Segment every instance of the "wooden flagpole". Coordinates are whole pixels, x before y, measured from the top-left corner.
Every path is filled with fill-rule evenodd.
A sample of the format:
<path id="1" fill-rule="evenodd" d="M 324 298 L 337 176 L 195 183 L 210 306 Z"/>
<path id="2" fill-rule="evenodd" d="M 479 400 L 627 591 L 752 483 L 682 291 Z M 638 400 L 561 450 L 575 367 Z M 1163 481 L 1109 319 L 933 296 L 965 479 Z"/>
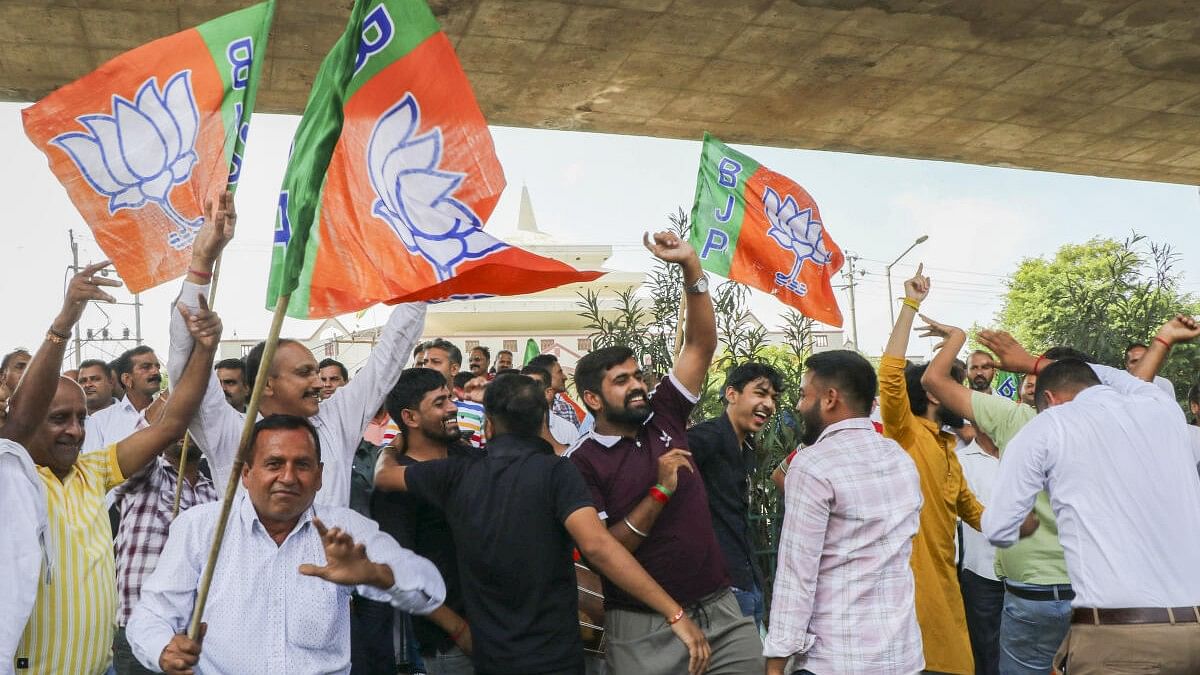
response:
<path id="1" fill-rule="evenodd" d="M 172 522 L 177 516 L 180 509 L 182 486 L 184 481 L 183 472 L 187 464 L 188 453 L 191 440 L 190 432 L 186 432 L 182 444 L 177 475 L 177 482 L 173 502 L 171 518 Z M 221 262 L 221 256 L 218 257 L 214 264 L 213 276 L 210 287 L 208 301 L 210 309 L 214 307 Z M 172 307 L 172 311 L 178 310 Z"/>
<path id="2" fill-rule="evenodd" d="M 248 455 L 248 442 L 256 421 L 261 396 L 278 342 L 280 331 L 291 294 L 280 296 L 277 301 L 269 333 L 265 341 L 264 349 L 247 409 L 245 421 L 236 457 L 232 467 L 209 555 L 197 594 L 188 634 L 190 639 L 198 641 L 201 621 L 214 572 L 218 559 L 233 502 L 240 480 L 240 476 Z"/>

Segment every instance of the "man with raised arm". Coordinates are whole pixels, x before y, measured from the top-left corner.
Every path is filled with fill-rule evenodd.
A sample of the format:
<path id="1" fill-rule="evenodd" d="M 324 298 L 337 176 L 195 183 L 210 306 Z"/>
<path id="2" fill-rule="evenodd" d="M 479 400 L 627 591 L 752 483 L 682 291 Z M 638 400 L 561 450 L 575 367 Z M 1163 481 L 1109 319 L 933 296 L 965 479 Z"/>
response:
<path id="1" fill-rule="evenodd" d="M 709 516 L 706 488 L 688 451 L 687 421 L 699 395 L 717 343 L 714 311 L 698 255 L 687 241 L 668 231 L 645 236 L 644 245 L 660 260 L 682 266 L 686 303 L 684 344 L 671 372 L 651 394 L 647 389 L 637 355 L 624 345 L 595 350 L 578 361 L 574 377 L 582 403 L 595 416 L 595 427 L 567 452 L 590 489 L 593 504 L 610 533 L 629 550 L 657 583 L 701 621 L 712 650 L 711 673 L 745 673 L 763 668 L 762 646 L 752 617 L 745 617 L 731 589 L 730 577 Z M 615 673 L 672 674 L 682 672 L 689 657 L 657 613 L 604 577 L 608 665 Z"/>
<path id="2" fill-rule="evenodd" d="M 933 364 L 926 366 L 908 365 L 905 356 L 916 311 L 929 292 L 931 280 L 922 274 L 923 266 L 919 266 L 916 275 L 904 283 L 905 297 L 879 366 L 879 400 L 885 435 L 900 444 L 913 460 L 919 472 L 924 503 L 920 517 L 920 526 L 913 545 L 912 564 L 916 587 L 916 609 L 923 639 L 926 668 L 932 671 L 968 675 L 975 672 L 965 614 L 955 563 L 955 535 L 958 518 L 978 531 L 983 508 L 968 487 L 955 452 L 955 436 L 942 431 L 942 426 L 961 427 L 961 419 L 921 385 L 921 377 Z"/>
<path id="3" fill-rule="evenodd" d="M 308 418 L 317 430 L 324 452 L 324 479 L 315 503 L 342 506 L 349 505 L 352 461 L 363 434 L 401 372 L 412 347 L 424 326 L 425 303 L 399 305 L 394 309 L 368 361 L 351 382 L 335 392 L 325 402 L 320 400 L 321 386 L 316 358 L 300 342 L 281 338 L 266 375 L 259 411 L 260 415 L 291 414 Z M 231 408 L 214 373 L 199 411 L 189 429 L 199 446 L 204 448 L 218 489 L 224 492 L 236 455 L 246 415 Z M 236 217 L 231 193 L 223 193 L 211 216 L 204 223 L 194 243 L 191 264 L 177 302 L 188 308 L 195 307 L 199 295 L 207 293 L 215 261 L 233 236 Z M 174 382 L 192 343 L 181 321 L 173 316 L 171 324 L 171 349 L 167 367 Z M 246 358 L 247 383 L 253 389 L 265 345 L 259 343 Z"/>
<path id="4" fill-rule="evenodd" d="M 0 435 L 27 447 L 45 491 L 47 519 L 41 573 L 36 583 L 36 597 L 12 664 L 19 672 L 97 674 L 107 671 L 111 663 L 117 601 L 111 528 L 104 500 L 105 493 L 142 468 L 184 433 L 185 427 L 199 404 L 220 336 L 220 320 L 202 304 L 195 312 L 182 313 L 182 322 L 194 346 L 176 383 L 177 391 L 158 420 L 104 450 L 81 456 L 87 410 L 84 392 L 75 381 L 57 375 L 71 331 L 89 300 L 114 301 L 101 287 L 121 285 L 114 280 L 94 276 L 108 261 L 87 267 L 72 278 L 64 304 L 10 402 L 10 416 Z"/>
<path id="5" fill-rule="evenodd" d="M 1075 594 L 1070 631 L 1055 663 L 1073 675 L 1116 672 L 1151 672 L 1173 675 L 1200 672 L 1200 568 L 1200 545 L 1193 534 L 1200 530 L 1200 479 L 1196 474 L 1193 442 L 1175 398 L 1155 385 L 1119 370 L 1070 358 L 1055 361 L 996 350 L 1006 367 L 1038 374 L 1035 398 L 1040 414 L 1023 427 L 1007 446 L 991 504 L 983 519 L 984 533 L 998 548 L 1011 546 L 1040 520 L 1033 508 L 1038 492 L 1049 492 Z M 1190 317 L 1179 316 L 1163 326 L 1143 359 L 1155 371 L 1173 344 L 1200 336 L 1200 329 Z"/>

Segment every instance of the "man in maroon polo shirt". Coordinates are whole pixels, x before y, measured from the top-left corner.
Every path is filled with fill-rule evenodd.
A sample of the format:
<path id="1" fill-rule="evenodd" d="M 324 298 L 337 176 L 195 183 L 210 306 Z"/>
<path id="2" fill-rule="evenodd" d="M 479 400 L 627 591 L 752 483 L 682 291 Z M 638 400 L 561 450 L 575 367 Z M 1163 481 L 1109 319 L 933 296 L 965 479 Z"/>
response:
<path id="1" fill-rule="evenodd" d="M 763 672 L 762 645 L 752 618 L 742 617 L 712 525 L 704 484 L 687 449 L 687 422 L 717 345 L 714 311 L 699 259 L 692 246 L 670 231 L 645 237 L 645 245 L 659 259 L 682 266 L 686 293 L 685 343 L 671 374 L 649 394 L 636 354 L 625 346 L 607 347 L 584 356 L 576 366 L 575 381 L 582 402 L 595 417 L 595 430 L 580 439 L 567 453 L 582 475 L 611 534 L 629 550 L 652 577 L 689 611 L 704 632 L 711 646 L 710 674 L 759 673 Z M 671 675 L 686 671 L 689 656 L 660 616 L 604 579 L 608 667 L 614 675 Z"/>

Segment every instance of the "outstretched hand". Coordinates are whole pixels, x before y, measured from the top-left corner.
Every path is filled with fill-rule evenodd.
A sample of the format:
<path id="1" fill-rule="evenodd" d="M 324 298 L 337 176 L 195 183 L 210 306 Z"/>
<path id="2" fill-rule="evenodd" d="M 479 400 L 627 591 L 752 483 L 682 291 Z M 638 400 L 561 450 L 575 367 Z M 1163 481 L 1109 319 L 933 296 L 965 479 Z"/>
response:
<path id="1" fill-rule="evenodd" d="M 183 303 L 177 303 L 177 307 L 184 320 L 189 333 L 198 346 L 208 349 L 216 349 L 222 333 L 222 323 L 219 316 L 210 309 L 205 296 L 198 295 L 199 309 L 193 313 Z"/>
<path id="2" fill-rule="evenodd" d="M 119 287 L 123 285 L 120 280 L 95 275 L 111 263 L 108 259 L 85 267 L 73 276 L 69 282 L 59 320 L 54 324 L 60 329 L 65 322 L 67 331 L 79 320 L 88 301 L 96 301 L 115 303 L 115 298 L 103 290 L 103 287 Z"/>
<path id="3" fill-rule="evenodd" d="M 946 324 L 940 323 L 923 314 L 917 315 L 927 324 L 919 327 L 915 330 L 921 331 L 918 337 L 935 337 L 941 339 L 933 348 L 935 351 L 941 349 L 946 342 L 951 336 L 961 334 L 965 339 L 965 332 L 960 328 Z"/>
<path id="4" fill-rule="evenodd" d="M 391 588 L 395 582 L 390 567 L 374 563 L 368 558 L 363 544 L 357 544 L 349 534 L 337 527 L 327 529 L 320 519 L 314 517 L 312 522 L 321 537 L 326 557 L 326 565 L 301 564 L 297 571 L 308 576 L 314 576 L 339 585 L 370 585 L 385 589 Z"/>
<path id="5" fill-rule="evenodd" d="M 643 240 L 644 245 L 655 257 L 668 263 L 683 264 L 693 259 L 698 260 L 696 251 L 688 241 L 683 239 L 676 233 L 669 231 L 660 231 L 653 234 L 644 233 Z"/>
<path id="6" fill-rule="evenodd" d="M 232 191 L 223 191 L 215 202 L 210 199 L 205 202 L 205 216 L 204 221 L 193 243 L 192 255 L 193 265 L 205 272 L 211 272 L 211 268 L 225 247 L 233 239 L 237 216 Z"/>
<path id="7" fill-rule="evenodd" d="M 920 263 L 913 277 L 905 281 L 904 286 L 906 298 L 919 302 L 923 301 L 928 295 L 931 285 L 931 279 L 927 276 L 923 275 L 923 263 Z"/>
<path id="8" fill-rule="evenodd" d="M 989 329 L 980 331 L 977 337 L 981 344 L 995 355 L 999 366 L 1012 372 L 1025 373 L 1031 372 L 1036 364 L 1035 358 L 1031 355 L 1006 331 Z"/>

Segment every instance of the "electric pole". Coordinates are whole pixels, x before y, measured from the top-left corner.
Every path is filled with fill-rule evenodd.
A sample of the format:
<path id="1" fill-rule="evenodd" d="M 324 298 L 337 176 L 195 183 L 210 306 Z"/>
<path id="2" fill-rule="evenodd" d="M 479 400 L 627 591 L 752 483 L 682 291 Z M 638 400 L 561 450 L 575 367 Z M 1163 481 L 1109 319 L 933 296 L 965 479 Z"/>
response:
<path id="1" fill-rule="evenodd" d="M 80 332 L 79 322 L 76 322 L 74 329 L 74 352 L 75 368 L 78 369 L 81 362 L 81 350 L 82 346 Z M 72 276 L 79 272 L 78 246 L 74 238 L 73 229 L 69 229 L 69 237 L 73 260 L 72 267 Z"/>
<path id="2" fill-rule="evenodd" d="M 848 252 L 845 258 L 847 269 L 842 272 L 847 277 L 847 286 L 849 293 L 851 327 L 852 341 L 856 351 L 859 347 L 856 314 L 855 287 L 857 283 L 857 276 L 865 275 L 865 271 L 855 270 L 855 264 L 859 258 L 856 254 Z"/>

